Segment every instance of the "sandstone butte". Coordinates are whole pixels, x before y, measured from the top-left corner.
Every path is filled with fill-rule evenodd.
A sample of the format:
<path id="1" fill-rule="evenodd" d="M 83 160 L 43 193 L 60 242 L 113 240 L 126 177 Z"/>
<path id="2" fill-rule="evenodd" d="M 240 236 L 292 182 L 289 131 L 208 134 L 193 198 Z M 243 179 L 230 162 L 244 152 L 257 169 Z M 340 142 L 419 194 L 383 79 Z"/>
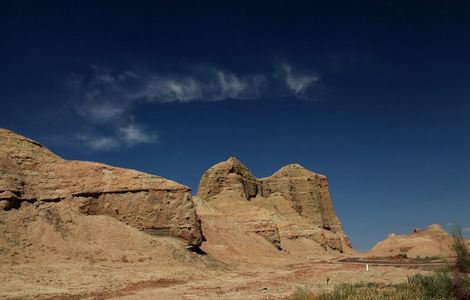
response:
<path id="1" fill-rule="evenodd" d="M 189 188 L 176 182 L 159 177 L 132 170 L 108 166 L 100 163 L 68 160 L 63 159 L 36 142 L 6 129 L 0 129 L 0 208 L 7 210 L 20 207 L 25 203 L 32 203 L 36 204 L 67 201 L 79 207 L 81 213 L 92 215 L 106 215 L 133 226 L 143 231 L 159 235 L 167 235 L 183 238 L 189 245 L 199 246 L 203 240 L 200 225 Z"/>
<path id="2" fill-rule="evenodd" d="M 293 164 L 283 167 L 268 178 L 257 178 L 235 157 L 231 157 L 226 161 L 219 163 L 208 169 L 202 176 L 195 200 L 198 213 L 201 217 L 203 230 L 206 241 L 203 245 L 203 249 L 217 258 L 231 257 L 239 260 L 248 256 L 255 256 L 274 257 L 282 255 L 300 256 L 315 259 L 354 253 L 348 238 L 343 231 L 342 226 L 335 213 L 329 194 L 327 177 L 314 173 L 297 164 Z"/>

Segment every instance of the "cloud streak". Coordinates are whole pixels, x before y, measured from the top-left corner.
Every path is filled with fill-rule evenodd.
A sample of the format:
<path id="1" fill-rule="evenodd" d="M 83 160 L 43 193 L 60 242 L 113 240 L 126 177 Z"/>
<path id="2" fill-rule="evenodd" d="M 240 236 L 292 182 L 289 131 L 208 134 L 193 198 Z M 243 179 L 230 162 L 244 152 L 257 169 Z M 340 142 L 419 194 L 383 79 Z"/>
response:
<path id="1" fill-rule="evenodd" d="M 214 102 L 230 99 L 248 100 L 252 99 L 285 97 L 292 96 L 306 100 L 313 100 L 311 92 L 319 78 L 314 72 L 299 73 L 289 64 L 283 64 L 274 68 L 272 74 L 246 74 L 242 75 L 229 71 L 213 67 L 200 67 L 189 70 L 185 73 L 173 74 L 166 74 L 139 72 L 133 70 L 117 73 L 110 70 L 93 66 L 91 74 L 84 76 L 78 76 L 71 81 L 71 85 L 73 93 L 73 106 L 78 115 L 86 122 L 97 126 L 111 127 L 114 133 L 110 136 L 96 136 L 82 135 L 77 137 L 91 150 L 107 151 L 123 147 L 130 147 L 141 144 L 152 143 L 158 140 L 157 134 L 148 131 L 136 122 L 132 112 L 133 107 L 142 103 L 153 103 L 157 104 L 172 103 L 187 103 L 195 101 Z"/>
<path id="2" fill-rule="evenodd" d="M 319 80 L 319 77 L 315 75 L 305 74 L 296 74 L 293 70 L 291 66 L 287 64 L 282 65 L 282 70 L 284 73 L 284 78 L 286 83 L 288 87 L 294 95 L 300 98 L 309 100 L 308 90 L 315 82 Z"/>
<path id="3" fill-rule="evenodd" d="M 109 151 L 119 149 L 132 147 L 139 144 L 148 144 L 158 142 L 158 135 L 154 133 L 149 132 L 140 126 L 133 124 L 129 124 L 124 126 L 114 129 L 114 134 L 103 135 L 99 135 L 95 133 L 81 134 L 76 135 L 75 139 L 89 149 L 95 151 Z"/>

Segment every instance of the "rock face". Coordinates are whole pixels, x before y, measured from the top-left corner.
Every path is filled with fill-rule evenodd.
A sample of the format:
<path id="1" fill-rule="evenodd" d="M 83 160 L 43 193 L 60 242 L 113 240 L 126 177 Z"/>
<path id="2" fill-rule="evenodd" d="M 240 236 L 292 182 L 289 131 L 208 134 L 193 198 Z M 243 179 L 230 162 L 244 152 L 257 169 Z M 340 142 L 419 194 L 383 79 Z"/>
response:
<path id="1" fill-rule="evenodd" d="M 203 220 L 203 227 L 211 225 L 222 227 L 230 220 L 248 233 L 256 233 L 277 248 L 289 253 L 295 253 L 307 256 L 323 256 L 326 252 L 332 254 L 352 251 L 350 243 L 334 211 L 329 194 L 327 178 L 323 176 L 310 171 L 297 164 L 287 165 L 269 177 L 258 179 L 235 157 L 231 157 L 226 161 L 216 164 L 205 172 L 201 179 L 197 195 L 197 204 L 198 213 Z M 221 241 L 210 235 L 212 229 L 208 228 L 205 234 L 208 241 L 205 246 L 210 253 L 211 242 L 214 246 L 212 250 L 221 248 Z M 236 241 L 226 242 L 224 247 L 230 247 L 239 242 L 241 238 Z M 237 245 L 236 249 L 241 249 L 243 245 Z M 219 227 L 219 232 L 225 229 Z"/>
<path id="2" fill-rule="evenodd" d="M 248 200 L 255 197 L 260 193 L 262 193 L 261 181 L 254 177 L 248 169 L 235 157 L 231 157 L 226 161 L 222 162 L 215 165 L 205 172 L 202 177 L 199 184 L 197 196 L 203 199 L 209 199 L 218 195 L 225 189 L 232 190 L 240 194 L 240 196 Z"/>
<path id="3" fill-rule="evenodd" d="M 202 236 L 200 225 L 189 188 L 173 181 L 133 170 L 113 167 L 103 164 L 91 162 L 65 160 L 56 155 L 38 143 L 8 130 L 0 129 L 0 208 L 7 210 L 18 208 L 25 202 L 38 204 L 46 202 L 57 202 L 65 200 L 74 200 L 81 212 L 94 215 L 108 215 L 144 231 L 160 235 L 169 235 L 183 238 L 191 245 L 197 246 L 201 244 Z"/>
<path id="4" fill-rule="evenodd" d="M 399 256 L 404 256 L 412 258 L 421 257 L 421 258 L 430 257 L 449 257 L 453 255 L 452 247 L 453 239 L 439 224 L 429 225 L 426 229 L 415 229 L 412 233 L 405 235 L 390 234 L 386 239 L 376 244 L 367 254 L 367 256 L 384 257 Z"/>
<path id="5" fill-rule="evenodd" d="M 335 232 L 342 232 L 342 226 L 334 211 L 329 194 L 328 183 L 326 176 L 314 173 L 297 164 L 293 164 L 283 167 L 271 176 L 266 178 L 258 179 L 252 175 L 248 169 L 235 157 L 230 157 L 228 160 L 217 164 L 204 173 L 200 182 L 197 196 L 203 199 L 211 199 L 221 193 L 224 189 L 234 191 L 247 200 L 260 196 L 266 198 L 272 195 L 280 195 L 287 199 L 295 211 L 301 216 L 315 224 L 325 229 Z"/>

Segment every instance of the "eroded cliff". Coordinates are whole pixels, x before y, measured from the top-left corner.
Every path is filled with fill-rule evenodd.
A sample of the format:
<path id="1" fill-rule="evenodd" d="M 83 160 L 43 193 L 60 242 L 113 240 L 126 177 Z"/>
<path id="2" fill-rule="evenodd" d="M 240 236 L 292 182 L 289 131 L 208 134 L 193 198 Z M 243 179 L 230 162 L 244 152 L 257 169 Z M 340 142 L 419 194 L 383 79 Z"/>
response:
<path id="1" fill-rule="evenodd" d="M 183 238 L 191 245 L 198 246 L 202 240 L 200 225 L 189 188 L 176 182 L 161 177 L 123 168 L 112 167 L 101 163 L 65 160 L 50 151 L 38 143 L 6 129 L 0 129 L 0 208 L 6 210 L 16 209 L 26 204 L 42 205 L 42 203 L 68 201 L 79 209 L 82 213 L 94 215 L 108 215 L 144 231 L 160 235 L 168 235 Z"/>
<path id="2" fill-rule="evenodd" d="M 269 177 L 258 179 L 235 157 L 231 157 L 226 161 L 219 163 L 208 169 L 203 175 L 200 182 L 196 200 L 198 212 L 203 221 L 203 228 L 207 241 L 203 246 L 208 252 L 219 253 L 223 257 L 223 251 L 231 252 L 235 256 L 253 252 L 258 246 L 260 254 L 267 246 L 263 245 L 263 240 L 285 253 L 317 258 L 352 251 L 349 240 L 342 230 L 342 226 L 335 213 L 329 194 L 327 177 L 310 171 L 297 164 L 287 165 Z M 237 230 L 237 239 L 214 233 L 218 232 L 229 231 Z M 259 241 L 253 234 L 257 235 L 263 239 Z M 279 254 L 271 253 L 274 257 Z"/>

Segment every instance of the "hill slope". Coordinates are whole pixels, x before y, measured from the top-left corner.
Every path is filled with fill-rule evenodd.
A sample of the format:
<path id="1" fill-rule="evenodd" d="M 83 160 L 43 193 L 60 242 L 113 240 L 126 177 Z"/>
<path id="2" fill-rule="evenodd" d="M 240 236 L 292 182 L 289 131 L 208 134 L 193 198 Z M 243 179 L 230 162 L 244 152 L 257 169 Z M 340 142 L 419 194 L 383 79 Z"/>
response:
<path id="1" fill-rule="evenodd" d="M 418 256 L 422 258 L 429 257 L 448 257 L 453 255 L 452 247 L 453 239 L 439 224 L 429 225 L 426 229 L 415 229 L 412 233 L 403 235 L 390 234 L 386 239 L 376 244 L 366 255 L 369 256 L 386 257 L 390 256 L 405 255 L 414 258 Z"/>

